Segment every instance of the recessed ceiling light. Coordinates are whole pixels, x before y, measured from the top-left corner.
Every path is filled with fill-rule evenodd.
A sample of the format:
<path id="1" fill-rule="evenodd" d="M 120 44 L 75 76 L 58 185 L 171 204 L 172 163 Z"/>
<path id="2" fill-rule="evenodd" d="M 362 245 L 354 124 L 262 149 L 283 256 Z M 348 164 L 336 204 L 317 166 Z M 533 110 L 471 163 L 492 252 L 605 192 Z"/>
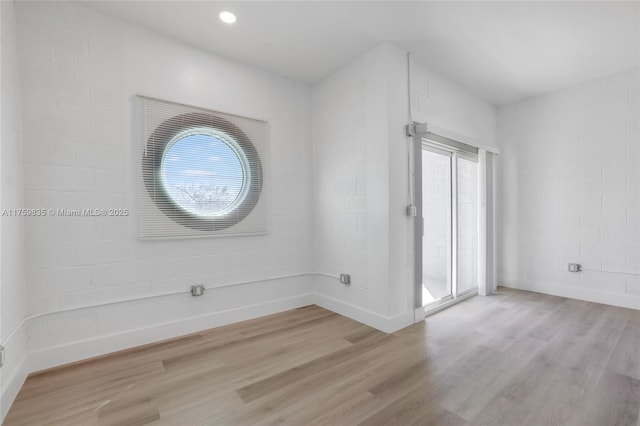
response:
<path id="1" fill-rule="evenodd" d="M 236 22 L 236 17 L 233 13 L 226 11 L 222 11 L 219 15 L 220 20 L 224 22 L 224 23 L 231 24 Z"/>

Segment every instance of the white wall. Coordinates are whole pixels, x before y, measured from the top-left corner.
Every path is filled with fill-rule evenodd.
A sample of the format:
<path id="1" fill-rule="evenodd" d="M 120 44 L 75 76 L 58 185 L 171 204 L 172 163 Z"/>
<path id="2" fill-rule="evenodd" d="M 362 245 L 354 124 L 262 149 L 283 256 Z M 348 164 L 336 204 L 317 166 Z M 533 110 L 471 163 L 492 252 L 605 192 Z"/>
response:
<path id="1" fill-rule="evenodd" d="M 312 303 L 312 278 L 305 276 L 269 280 L 311 271 L 311 220 L 312 176 L 310 130 L 310 89 L 305 85 L 219 58 L 165 38 L 140 30 L 74 4 L 54 2 L 21 2 L 17 4 L 24 121 L 24 146 L 25 206 L 33 208 L 130 208 L 133 214 L 123 218 L 58 217 L 30 218 L 26 223 L 28 314 L 37 316 L 27 325 L 33 370 L 226 323 Z M 269 121 L 271 128 L 271 231 L 270 235 L 163 241 L 139 241 L 137 237 L 137 169 L 132 121 L 132 98 L 136 93 Z M 229 286 L 207 291 L 204 297 L 194 298 L 187 294 L 111 304 L 124 299 L 143 298 L 174 291 L 187 291 L 191 285 L 201 283 L 213 287 L 251 281 L 256 283 Z M 75 309 L 90 305 L 101 305 L 91 309 Z"/>
<path id="2" fill-rule="evenodd" d="M 6 348 L 5 364 L 0 371 L 1 395 L 0 393 L 1 417 L 7 412 L 26 374 L 24 362 L 26 358 L 26 337 L 23 329 L 16 329 L 24 318 L 26 305 L 24 239 L 24 221 L 22 217 L 2 215 L 0 224 L 0 340 Z M 9 209 L 19 209 L 23 207 L 23 171 L 22 158 L 21 107 L 16 39 L 17 39 L 16 20 L 13 2 L 0 2 L 1 26 L 1 88 L 0 125 L 1 129 L 0 146 L 0 167 L 2 179 L 0 189 L 0 210 Z"/>
<path id="3" fill-rule="evenodd" d="M 315 268 L 319 271 L 340 271 L 352 274 L 352 285 L 344 286 L 329 278 L 316 277 L 318 303 L 343 314 L 386 330 L 395 330 L 413 321 L 413 237 L 412 222 L 406 215 L 406 207 L 409 203 L 408 186 L 408 142 L 404 126 L 409 123 L 406 52 L 391 44 L 383 44 L 325 79 L 313 88 L 313 131 L 315 194 L 314 207 L 314 250 Z M 425 121 L 488 145 L 495 146 L 495 108 L 489 103 L 479 99 L 432 73 L 419 63 L 412 66 L 412 83 L 411 98 L 415 121 Z"/>
<path id="4" fill-rule="evenodd" d="M 464 89 L 450 82 L 445 78 L 430 70 L 429 65 L 419 58 L 412 58 L 411 75 L 411 100 L 413 121 L 426 123 L 473 140 L 478 143 L 491 147 L 498 147 L 496 132 L 496 107 L 491 103 L 468 92 Z"/>
<path id="5" fill-rule="evenodd" d="M 639 89 L 640 71 L 635 69 L 500 108 L 498 117 L 499 139 L 502 156 L 499 183 L 501 224 L 499 242 L 500 282 L 504 285 L 586 300 L 640 309 L 640 237 L 639 220 L 640 176 Z M 566 272 L 568 262 L 580 263 L 588 270 L 578 274 Z"/>
<path id="6" fill-rule="evenodd" d="M 314 248 L 315 270 L 323 272 L 342 272 L 351 274 L 351 286 L 345 286 L 333 279 L 321 276 L 316 278 L 316 292 L 322 305 L 381 328 L 390 316 L 387 297 L 389 270 L 389 225 L 388 221 L 389 191 L 389 175 L 388 144 L 389 136 L 388 111 L 388 71 L 386 67 L 393 48 L 389 45 L 382 45 L 322 81 L 313 88 L 313 135 L 314 157 Z"/>

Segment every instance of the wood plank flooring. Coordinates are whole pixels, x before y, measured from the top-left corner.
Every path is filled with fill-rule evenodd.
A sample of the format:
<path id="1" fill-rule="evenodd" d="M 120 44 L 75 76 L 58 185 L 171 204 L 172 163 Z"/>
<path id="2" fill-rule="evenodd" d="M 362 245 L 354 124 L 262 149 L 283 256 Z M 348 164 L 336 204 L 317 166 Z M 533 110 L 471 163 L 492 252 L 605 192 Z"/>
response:
<path id="1" fill-rule="evenodd" d="M 22 388 L 5 421 L 5 425 L 278 425 L 513 425 L 640 426 L 640 311 L 632 310 L 502 288 L 493 296 L 472 298 L 415 325 L 390 335 L 314 306 L 239 323 L 30 376 Z"/>

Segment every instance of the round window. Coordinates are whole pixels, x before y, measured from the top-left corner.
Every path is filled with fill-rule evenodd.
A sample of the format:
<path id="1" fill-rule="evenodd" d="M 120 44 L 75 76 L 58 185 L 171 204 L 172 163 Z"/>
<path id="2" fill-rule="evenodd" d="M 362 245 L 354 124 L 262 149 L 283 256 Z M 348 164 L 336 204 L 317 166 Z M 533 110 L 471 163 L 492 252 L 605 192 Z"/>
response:
<path id="1" fill-rule="evenodd" d="M 250 168 L 246 156 L 237 143 L 230 136 L 211 128 L 194 128 L 176 135 L 167 146 L 163 155 L 161 170 L 162 183 L 165 191 L 172 200 L 189 214 L 211 218 L 221 216 L 235 209 L 245 199 L 250 180 Z"/>
<path id="2" fill-rule="evenodd" d="M 225 229 L 243 220 L 256 205 L 262 188 L 262 167 L 255 148 L 249 139 L 239 128 L 228 121 L 208 114 L 192 113 L 174 117 L 162 123 L 148 139 L 147 152 L 143 157 L 144 177 L 148 192 L 160 210 L 173 220 L 190 228 L 210 231 Z"/>

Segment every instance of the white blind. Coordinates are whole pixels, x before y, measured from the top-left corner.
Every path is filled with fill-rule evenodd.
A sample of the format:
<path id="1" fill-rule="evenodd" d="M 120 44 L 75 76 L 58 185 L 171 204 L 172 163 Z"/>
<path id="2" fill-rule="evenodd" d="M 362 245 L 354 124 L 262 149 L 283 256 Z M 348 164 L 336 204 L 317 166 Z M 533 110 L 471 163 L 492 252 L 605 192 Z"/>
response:
<path id="1" fill-rule="evenodd" d="M 227 235 L 258 234 L 267 232 L 267 224 L 269 161 L 269 125 L 262 121 L 137 95 L 135 112 L 138 131 L 137 168 L 139 172 L 139 235 L 141 239 L 196 237 Z"/>

